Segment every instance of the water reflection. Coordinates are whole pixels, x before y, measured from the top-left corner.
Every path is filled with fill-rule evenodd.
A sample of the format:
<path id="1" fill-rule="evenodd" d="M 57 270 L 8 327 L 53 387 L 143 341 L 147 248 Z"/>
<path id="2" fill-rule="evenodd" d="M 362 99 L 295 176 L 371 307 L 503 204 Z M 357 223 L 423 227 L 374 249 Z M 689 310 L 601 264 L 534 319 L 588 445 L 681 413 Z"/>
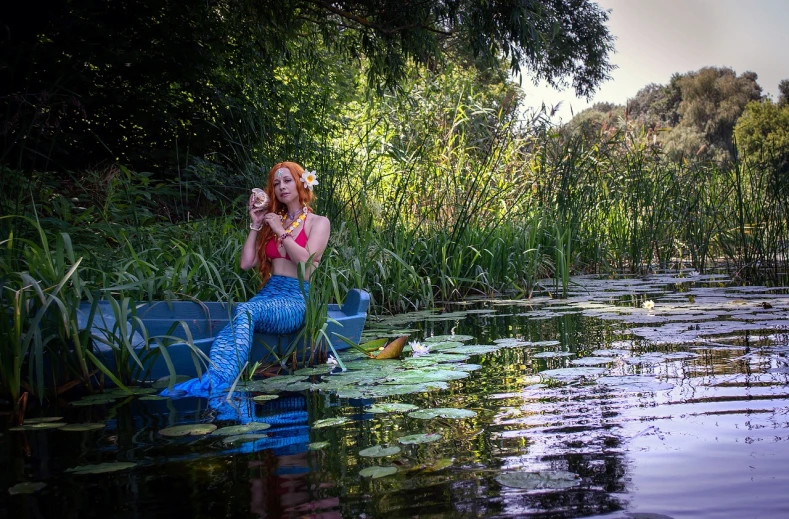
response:
<path id="1" fill-rule="evenodd" d="M 421 408 L 454 407 L 477 411 L 475 418 L 419 420 L 402 413 L 372 414 L 363 409 L 374 400 L 349 400 L 317 392 L 288 393 L 271 402 L 254 402 L 240 397 L 232 409 L 197 398 L 148 403 L 135 400 L 97 407 L 56 409 L 70 422 L 107 421 L 107 430 L 90 433 L 2 433 L 0 445 L 0 489 L 24 480 L 46 481 L 48 486 L 32 496 L 1 496 L 10 504 L 0 507 L 0 518 L 69 516 L 90 517 L 241 516 L 268 517 L 625 517 L 634 513 L 658 513 L 675 518 L 783 517 L 789 506 L 785 493 L 789 455 L 789 371 L 787 329 L 768 323 L 787 315 L 787 296 L 771 295 L 769 306 L 755 304 L 768 297 L 762 292 L 740 292 L 733 296 L 682 281 L 680 298 L 664 292 L 665 279 L 655 278 L 612 287 L 594 282 L 572 300 L 502 304 L 486 301 L 455 307 L 480 310 L 468 316 L 400 323 L 417 330 L 415 338 L 452 333 L 474 335 L 476 344 L 491 344 L 502 338 L 519 338 L 522 345 L 470 358 L 482 367 L 463 380 L 450 382 L 447 390 L 383 399 L 414 404 Z M 267 439 L 229 447 L 217 438 L 164 439 L 156 431 L 176 423 L 210 421 L 221 425 L 260 420 L 273 424 Z M 518 471 L 568 471 L 578 476 L 578 485 L 560 490 L 510 488 L 495 479 L 501 474 Z M 129 472 L 94 476 L 65 475 L 65 468 L 107 460 L 135 461 L 139 465 Z M 540 379 L 540 371 L 582 367 L 588 361 L 606 368 L 605 379 L 572 376 L 560 382 Z M 419 445 L 400 445 L 397 438 L 413 433 L 440 433 L 441 441 Z M 399 455 L 382 458 L 360 457 L 359 450 L 376 445 L 401 447 Z M 398 474 L 378 479 L 361 477 L 360 470 L 375 466 L 396 466 Z M 352 420 L 340 426 L 310 429 L 317 419 L 345 416 Z M 651 315 L 639 307 L 646 294 L 658 303 Z M 329 442 L 324 450 L 309 451 L 308 443 Z M 621 307 L 621 319 L 611 317 Z M 705 330 L 722 332 L 708 337 Z"/>

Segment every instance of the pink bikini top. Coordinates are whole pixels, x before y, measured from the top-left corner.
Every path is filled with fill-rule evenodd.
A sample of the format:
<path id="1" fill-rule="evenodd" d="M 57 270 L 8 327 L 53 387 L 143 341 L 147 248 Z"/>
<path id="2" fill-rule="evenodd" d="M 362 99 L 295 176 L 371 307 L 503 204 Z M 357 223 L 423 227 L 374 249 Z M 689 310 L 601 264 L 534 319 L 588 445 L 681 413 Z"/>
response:
<path id="1" fill-rule="evenodd" d="M 273 259 L 283 258 L 280 254 L 277 245 L 277 236 L 268 241 L 265 247 L 265 253 L 268 258 Z M 294 239 L 296 243 L 302 247 L 306 246 L 308 238 L 306 235 L 306 231 L 303 229 Z M 291 260 L 286 251 L 284 258 L 289 260 Z"/>

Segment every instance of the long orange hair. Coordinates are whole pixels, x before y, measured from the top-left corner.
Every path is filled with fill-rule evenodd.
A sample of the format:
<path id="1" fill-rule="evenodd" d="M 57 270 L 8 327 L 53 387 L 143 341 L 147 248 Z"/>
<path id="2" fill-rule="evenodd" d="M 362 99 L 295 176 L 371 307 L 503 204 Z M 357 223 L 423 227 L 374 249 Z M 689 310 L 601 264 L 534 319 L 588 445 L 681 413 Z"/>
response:
<path id="1" fill-rule="evenodd" d="M 286 161 L 275 164 L 269 171 L 266 192 L 269 197 L 270 202 L 269 211 L 280 215 L 281 217 L 287 215 L 288 207 L 277 199 L 274 192 L 274 186 L 275 174 L 277 170 L 284 167 L 288 169 L 293 177 L 298 195 L 300 204 L 307 209 L 309 213 L 313 212 L 310 205 L 314 199 L 314 195 L 312 190 L 306 189 L 301 181 L 301 177 L 304 172 L 304 168 L 297 163 Z M 256 250 L 259 263 L 259 271 L 263 285 L 267 282 L 271 275 L 272 260 L 265 255 L 265 247 L 268 242 L 275 237 L 274 233 L 269 226 L 264 225 L 262 230 L 258 233 L 256 245 Z"/>

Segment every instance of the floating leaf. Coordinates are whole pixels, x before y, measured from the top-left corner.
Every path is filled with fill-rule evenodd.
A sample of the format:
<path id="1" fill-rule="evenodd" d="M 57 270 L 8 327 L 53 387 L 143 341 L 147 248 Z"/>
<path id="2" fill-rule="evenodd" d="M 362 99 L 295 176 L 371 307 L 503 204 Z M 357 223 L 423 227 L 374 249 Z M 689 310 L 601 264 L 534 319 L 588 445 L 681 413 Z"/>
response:
<path id="1" fill-rule="evenodd" d="M 36 423 L 28 425 L 23 425 L 9 428 L 9 431 L 31 431 L 53 429 L 62 427 L 67 424 L 60 422 L 44 422 L 42 423 Z"/>
<path id="2" fill-rule="evenodd" d="M 561 357 L 572 356 L 575 354 L 572 352 L 540 352 L 533 355 L 532 354 L 532 358 L 554 358 Z"/>
<path id="3" fill-rule="evenodd" d="M 572 365 L 581 366 L 595 366 L 609 364 L 614 360 L 609 357 L 594 357 L 590 356 L 572 360 L 571 363 Z"/>
<path id="4" fill-rule="evenodd" d="M 402 451 L 398 446 L 385 447 L 380 445 L 375 446 L 364 449 L 359 452 L 359 455 L 365 457 L 385 457 L 395 455 Z"/>
<path id="5" fill-rule="evenodd" d="M 212 436 L 225 436 L 238 435 L 258 431 L 269 429 L 272 425 L 262 422 L 249 422 L 249 423 L 240 425 L 230 426 L 220 428 L 211 433 Z"/>
<path id="6" fill-rule="evenodd" d="M 136 463 L 128 462 L 109 462 L 97 464 L 84 465 L 68 469 L 64 472 L 80 475 L 89 474 L 95 474 L 112 472 L 129 469 L 136 466 Z"/>
<path id="7" fill-rule="evenodd" d="M 420 468 L 424 472 L 436 472 L 444 469 L 452 465 L 454 459 L 448 458 L 443 458 L 438 460 L 430 466 Z"/>
<path id="8" fill-rule="evenodd" d="M 390 466 L 380 467 L 382 466 L 376 466 L 372 467 L 368 467 L 360 471 L 359 474 L 363 477 L 370 477 L 374 479 L 388 476 L 394 474 L 398 472 L 398 468 Z"/>
<path id="9" fill-rule="evenodd" d="M 40 490 L 46 486 L 46 483 L 42 482 L 22 482 L 24 483 L 19 483 L 9 488 L 8 491 L 10 495 L 31 494 Z"/>
<path id="10" fill-rule="evenodd" d="M 422 434 L 414 434 L 405 436 L 398 438 L 398 442 L 402 444 L 421 444 L 433 442 L 437 441 L 443 438 L 440 433 L 424 433 Z"/>
<path id="11" fill-rule="evenodd" d="M 375 404 L 365 409 L 366 412 L 375 413 L 396 413 L 412 411 L 418 409 L 418 406 L 412 404 L 402 403 L 378 403 L 380 404 Z"/>
<path id="12" fill-rule="evenodd" d="M 144 395 L 139 398 L 140 401 L 158 401 L 169 400 L 170 398 L 169 396 L 153 395 Z"/>
<path id="13" fill-rule="evenodd" d="M 425 342 L 431 342 L 429 343 L 437 342 L 454 341 L 465 342 L 471 340 L 475 338 L 474 336 L 466 335 L 439 335 L 430 337 L 424 339 Z"/>
<path id="14" fill-rule="evenodd" d="M 85 397 L 79 400 L 70 402 L 70 405 L 79 407 L 80 406 L 85 406 L 100 405 L 104 404 L 113 403 L 120 398 L 116 395 L 94 395 L 92 396 Z"/>
<path id="15" fill-rule="evenodd" d="M 321 450 L 329 446 L 330 442 L 326 441 L 322 441 L 320 442 L 313 442 L 308 444 L 308 450 L 313 451 Z"/>
<path id="16" fill-rule="evenodd" d="M 159 430 L 159 434 L 168 437 L 197 436 L 211 434 L 217 429 L 217 426 L 213 424 L 185 424 L 181 425 L 173 426 Z"/>
<path id="17" fill-rule="evenodd" d="M 41 417 L 37 418 L 25 418 L 23 425 L 31 425 L 43 423 L 57 422 L 62 420 L 64 417 Z"/>
<path id="18" fill-rule="evenodd" d="M 548 370 L 538 373 L 543 377 L 553 378 L 559 380 L 566 380 L 584 377 L 591 377 L 601 375 L 608 371 L 604 368 L 584 367 L 578 367 L 574 368 L 565 368 Z"/>
<path id="19" fill-rule="evenodd" d="M 470 356 L 466 354 L 454 353 L 445 353 L 441 352 L 443 353 L 431 354 L 431 359 L 439 363 L 446 363 L 463 362 L 469 359 Z"/>
<path id="20" fill-rule="evenodd" d="M 67 424 L 60 428 L 61 431 L 72 432 L 84 432 L 100 430 L 106 428 L 106 424 L 102 423 L 83 423 L 79 424 Z"/>
<path id="21" fill-rule="evenodd" d="M 262 395 L 258 395 L 252 398 L 253 401 L 261 402 L 273 400 L 279 398 L 279 395 L 273 394 L 264 394 Z"/>
<path id="22" fill-rule="evenodd" d="M 463 379 L 468 377 L 470 373 L 463 371 L 458 371 L 442 369 L 437 369 L 433 370 L 413 370 L 405 372 L 401 374 L 396 374 L 389 377 L 383 383 L 389 385 L 418 384 L 440 381 L 447 381 Z"/>
<path id="23" fill-rule="evenodd" d="M 321 428 L 334 426 L 341 425 L 350 421 L 352 421 L 346 417 L 333 417 L 335 418 L 330 418 L 318 420 L 313 423 L 312 428 Z"/>
<path id="24" fill-rule="evenodd" d="M 403 335 L 394 340 L 385 346 L 383 350 L 379 354 L 375 356 L 375 360 L 385 360 L 396 359 L 400 357 L 403 349 L 409 336 Z"/>
<path id="25" fill-rule="evenodd" d="M 256 441 L 262 439 L 270 437 L 266 434 L 252 433 L 254 434 L 243 434 L 230 436 L 226 436 L 222 441 L 226 444 L 233 444 L 244 443 L 252 441 Z"/>
<path id="26" fill-rule="evenodd" d="M 595 381 L 599 384 L 615 388 L 618 391 L 642 392 L 651 391 L 660 391 L 673 389 L 673 385 L 668 383 L 662 382 L 652 377 L 648 376 L 630 375 L 632 376 L 610 376 L 600 377 Z"/>
<path id="27" fill-rule="evenodd" d="M 454 353 L 475 355 L 476 354 L 484 354 L 493 352 L 497 351 L 501 348 L 497 346 L 485 345 L 467 345 L 465 346 L 461 346 L 450 349 L 444 350 L 446 354 L 447 353 Z"/>
<path id="28" fill-rule="evenodd" d="M 408 368 L 416 368 L 425 367 L 435 365 L 439 362 L 427 356 L 424 357 L 409 357 L 403 360 L 404 366 Z"/>
<path id="29" fill-rule="evenodd" d="M 565 471 L 538 471 L 536 472 L 512 472 L 499 475 L 496 479 L 499 483 L 505 486 L 515 488 L 531 490 L 555 490 L 564 489 L 576 486 L 580 484 L 580 480 L 577 474 Z"/>
<path id="30" fill-rule="evenodd" d="M 334 369 L 334 366 L 327 364 L 323 364 L 317 366 L 304 368 L 294 371 L 293 374 L 298 376 L 311 375 L 321 375 L 326 374 L 330 372 Z"/>
<path id="31" fill-rule="evenodd" d="M 450 419 L 463 419 L 477 416 L 476 411 L 456 408 L 435 408 L 433 409 L 426 409 L 414 411 L 409 413 L 408 416 L 412 418 L 423 419 L 443 418 Z"/>
<path id="32" fill-rule="evenodd" d="M 453 370 L 459 371 L 470 372 L 478 370 L 482 368 L 482 366 L 478 364 L 468 364 L 462 363 L 464 364 L 460 364 L 453 366 Z"/>

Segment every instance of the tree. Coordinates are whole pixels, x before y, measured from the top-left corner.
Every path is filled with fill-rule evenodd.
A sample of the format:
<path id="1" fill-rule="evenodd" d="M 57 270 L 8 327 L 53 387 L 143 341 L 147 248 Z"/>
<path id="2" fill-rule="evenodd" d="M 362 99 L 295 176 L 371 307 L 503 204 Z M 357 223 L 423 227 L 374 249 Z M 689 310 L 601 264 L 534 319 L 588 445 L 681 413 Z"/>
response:
<path id="1" fill-rule="evenodd" d="M 4 39 L 0 55 L 0 133 L 3 139 L 3 162 L 22 168 L 76 168 L 116 158 L 140 168 L 173 165 L 175 153 L 199 155 L 222 150 L 216 126 L 229 118 L 227 99 L 248 107 L 268 103 L 245 98 L 248 82 L 269 84 L 265 91 L 275 92 L 284 86 L 273 79 L 278 68 L 319 49 L 327 49 L 341 60 L 358 59 L 366 70 L 369 84 L 379 90 L 396 86 L 413 64 L 440 67 L 443 60 L 464 58 L 480 66 L 497 66 L 501 57 L 508 58 L 511 69 L 557 85 L 570 81 L 579 95 L 589 95 L 611 70 L 608 58 L 613 42 L 606 25 L 609 15 L 590 0 L 542 0 L 529 2 L 458 0 L 360 0 L 340 2 L 321 0 L 124 0 L 95 3 L 82 0 L 35 0 L 13 3 L 4 11 Z"/>
<path id="2" fill-rule="evenodd" d="M 778 105 L 781 106 L 785 106 L 789 104 L 789 79 L 785 79 L 781 81 L 780 80 L 778 88 L 779 90 L 779 94 Z"/>
<path id="3" fill-rule="evenodd" d="M 737 148 L 743 158 L 772 165 L 779 169 L 786 169 L 789 164 L 789 105 L 784 104 L 783 106 L 773 103 L 769 98 L 761 101 L 749 103 L 736 125 L 735 132 Z"/>
<path id="4" fill-rule="evenodd" d="M 690 129 L 703 136 L 708 147 L 710 156 L 718 159 L 734 157 L 734 150 L 732 138 L 734 126 L 748 103 L 761 98 L 761 88 L 757 82 L 757 75 L 752 72 L 746 72 L 739 76 L 730 68 L 706 67 L 678 78 L 677 84 L 681 92 L 681 101 L 677 110 L 681 118 L 677 127 Z"/>

